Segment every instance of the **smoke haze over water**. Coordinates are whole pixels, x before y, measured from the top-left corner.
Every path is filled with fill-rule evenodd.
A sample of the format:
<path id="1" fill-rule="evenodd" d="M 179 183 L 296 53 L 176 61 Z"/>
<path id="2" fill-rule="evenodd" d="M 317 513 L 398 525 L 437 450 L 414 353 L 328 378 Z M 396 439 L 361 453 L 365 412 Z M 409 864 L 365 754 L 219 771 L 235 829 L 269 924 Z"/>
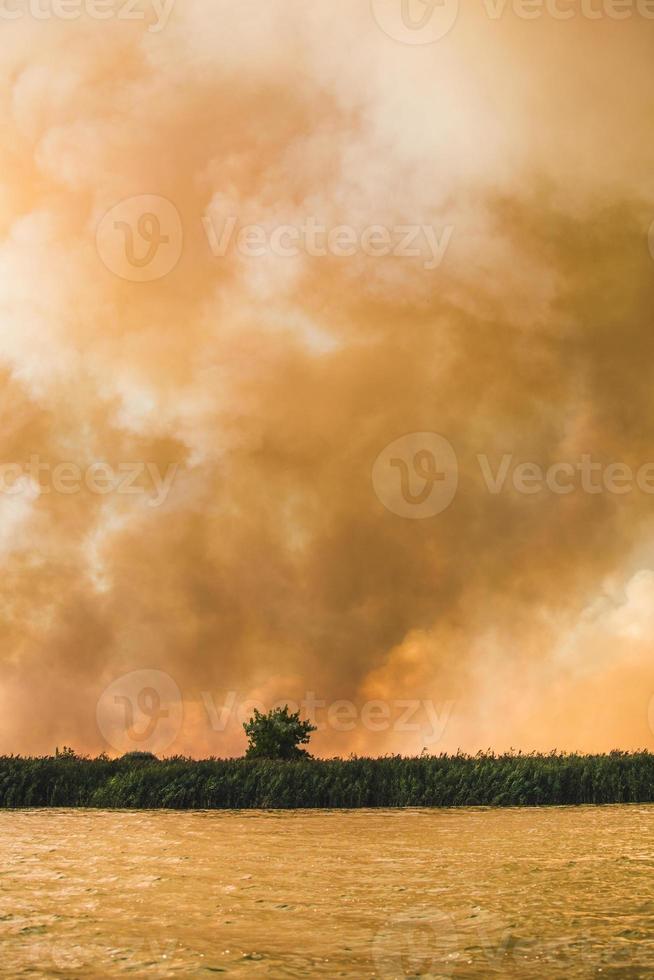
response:
<path id="1" fill-rule="evenodd" d="M 582 457 L 637 469 L 654 461 L 654 265 L 647 235 L 654 219 L 653 20 L 634 16 L 523 19 L 509 7 L 495 19 L 481 3 L 463 7 L 448 34 L 430 44 L 406 44 L 384 32 L 379 2 L 180 0 L 154 31 L 153 20 L 34 18 L 1 19 L 0 318 L 0 439 L 3 463 L 26 466 L 31 458 L 80 467 L 148 462 L 139 493 L 46 491 L 31 477 L 0 497 L 0 752 L 46 752 L 65 742 L 90 753 L 106 748 L 95 714 L 99 696 L 117 677 L 144 668 L 170 674 L 184 699 L 184 719 L 171 752 L 240 754 L 245 739 L 236 722 L 217 732 L 207 721 L 206 698 L 301 699 L 308 690 L 327 702 L 417 699 L 452 708 L 436 750 L 651 748 L 648 707 L 654 688 L 654 496 L 648 491 L 517 491 L 512 473 L 520 463 L 576 465 Z M 373 483 L 373 465 L 386 446 L 410 433 L 439 433 L 453 446 L 459 486 L 444 512 L 413 520 L 392 513 Z M 232 218 L 270 237 L 279 226 L 353 229 L 427 227 L 444 248 L 436 267 L 423 235 L 421 256 L 331 250 L 266 248 L 257 257 L 232 241 L 221 255 L 210 244 Z M 100 227 L 116 231 L 112 208 L 142 196 L 168 201 L 170 266 L 150 282 L 119 274 Z M 350 732 L 322 731 L 314 740 L 317 753 L 420 752 L 421 733 L 356 726 Z M 496 474 L 506 454 L 512 467 L 499 493 L 489 491 L 478 457 Z M 155 507 L 149 473 L 172 476 Z"/>

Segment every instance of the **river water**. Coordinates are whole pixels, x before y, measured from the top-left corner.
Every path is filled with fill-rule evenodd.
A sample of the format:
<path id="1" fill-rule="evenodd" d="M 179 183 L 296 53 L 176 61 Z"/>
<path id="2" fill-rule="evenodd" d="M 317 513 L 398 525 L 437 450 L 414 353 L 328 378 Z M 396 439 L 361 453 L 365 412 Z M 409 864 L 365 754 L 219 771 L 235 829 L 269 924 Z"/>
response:
<path id="1" fill-rule="evenodd" d="M 654 806 L 588 808 L 251 812 L 0 811 L 0 975 L 14 977 L 198 977 L 220 974 L 241 977 L 520 977 L 654 977 Z"/>

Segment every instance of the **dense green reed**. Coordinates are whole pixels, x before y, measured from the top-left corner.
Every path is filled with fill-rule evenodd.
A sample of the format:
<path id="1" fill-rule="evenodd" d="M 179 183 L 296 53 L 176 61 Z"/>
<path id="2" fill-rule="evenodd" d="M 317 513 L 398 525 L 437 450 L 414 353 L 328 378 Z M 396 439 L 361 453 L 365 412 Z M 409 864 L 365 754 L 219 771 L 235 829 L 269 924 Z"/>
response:
<path id="1" fill-rule="evenodd" d="M 261 760 L 195 760 L 179 757 L 161 760 L 139 753 L 116 760 L 80 758 L 68 750 L 54 757 L 28 758 L 13 756 L 0 758 L 0 807 L 203 808 L 331 808 L 431 806 L 528 806 L 554 804 L 654 803 L 654 755 L 648 752 L 626 753 L 616 751 L 606 755 L 540 754 L 473 755 L 333 759 L 284 762 Z"/>

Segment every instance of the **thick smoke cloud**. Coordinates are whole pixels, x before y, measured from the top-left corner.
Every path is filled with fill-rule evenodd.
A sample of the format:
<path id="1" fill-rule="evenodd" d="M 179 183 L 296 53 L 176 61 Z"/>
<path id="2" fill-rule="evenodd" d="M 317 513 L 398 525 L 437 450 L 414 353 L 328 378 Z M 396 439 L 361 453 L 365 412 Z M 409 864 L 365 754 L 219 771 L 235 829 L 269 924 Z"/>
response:
<path id="1" fill-rule="evenodd" d="M 67 743 L 87 752 L 108 748 L 95 718 L 98 699 L 115 678 L 145 668 L 170 674 L 184 699 L 184 723 L 169 751 L 232 754 L 244 747 L 237 717 L 213 726 L 207 703 L 220 710 L 227 698 L 300 701 L 309 691 L 325 702 L 428 702 L 443 722 L 439 740 L 397 726 L 328 728 L 314 739 L 321 754 L 485 748 L 603 749 L 651 745 L 647 705 L 652 694 L 653 496 L 646 492 L 517 492 L 511 474 L 498 494 L 486 487 L 478 456 L 496 473 L 504 455 L 543 467 L 591 459 L 638 468 L 654 459 L 651 371 L 654 268 L 647 233 L 654 216 L 651 59 L 654 20 L 489 18 L 481 6 L 463 11 L 447 37 L 426 46 L 399 43 L 381 30 L 368 3 L 179 1 L 162 31 L 149 31 L 145 21 L 21 18 L 3 23 L 0 200 L 0 435 L 3 462 L 92 465 L 143 462 L 175 479 L 156 508 L 146 470 L 139 478 L 140 494 L 55 491 L 31 475 L 0 497 L 1 750 L 34 753 Z M 428 227 L 447 246 L 437 268 L 425 268 L 424 256 L 310 254 L 246 256 L 234 243 L 220 256 L 209 240 L 233 218 L 271 234 L 282 225 L 369 228 Z M 382 506 L 370 477 L 375 459 L 389 442 L 416 431 L 441 433 L 457 452 L 460 485 L 448 510 L 425 520 L 405 520 Z M 134 282 L 108 268 L 96 235 L 105 214 L 121 202 L 144 194 L 168 199 L 181 217 L 184 244 L 175 267 L 154 282 Z"/>

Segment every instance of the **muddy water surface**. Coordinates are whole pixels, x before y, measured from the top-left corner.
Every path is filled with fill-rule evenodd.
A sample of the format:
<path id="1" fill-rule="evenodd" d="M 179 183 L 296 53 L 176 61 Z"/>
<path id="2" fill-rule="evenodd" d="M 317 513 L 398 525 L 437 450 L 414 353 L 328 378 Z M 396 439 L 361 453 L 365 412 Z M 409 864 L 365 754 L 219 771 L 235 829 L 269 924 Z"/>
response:
<path id="1" fill-rule="evenodd" d="M 334 977 L 654 977 L 654 806 L 571 809 L 247 812 L 0 811 L 0 974 L 13 977 L 209 976 Z"/>

